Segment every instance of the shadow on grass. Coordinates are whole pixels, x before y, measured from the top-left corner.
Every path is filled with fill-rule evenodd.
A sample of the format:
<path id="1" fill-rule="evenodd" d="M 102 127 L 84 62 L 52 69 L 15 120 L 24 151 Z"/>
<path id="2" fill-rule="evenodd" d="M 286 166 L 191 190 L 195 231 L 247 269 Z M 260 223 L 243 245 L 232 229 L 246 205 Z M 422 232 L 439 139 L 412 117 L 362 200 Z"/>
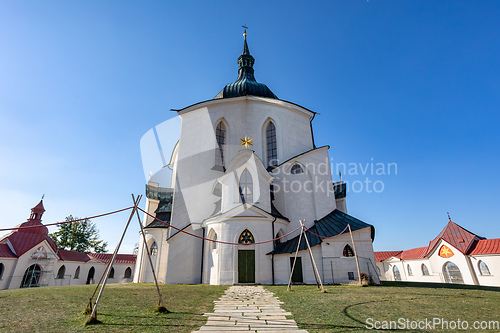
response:
<path id="1" fill-rule="evenodd" d="M 500 287 L 481 286 L 461 284 L 436 283 L 424 282 L 419 282 L 387 281 L 383 281 L 381 285 L 376 287 L 403 287 L 426 288 L 430 288 L 437 289 L 435 288 L 446 289 L 453 289 L 474 290 L 478 290 L 489 291 L 500 292 Z"/>

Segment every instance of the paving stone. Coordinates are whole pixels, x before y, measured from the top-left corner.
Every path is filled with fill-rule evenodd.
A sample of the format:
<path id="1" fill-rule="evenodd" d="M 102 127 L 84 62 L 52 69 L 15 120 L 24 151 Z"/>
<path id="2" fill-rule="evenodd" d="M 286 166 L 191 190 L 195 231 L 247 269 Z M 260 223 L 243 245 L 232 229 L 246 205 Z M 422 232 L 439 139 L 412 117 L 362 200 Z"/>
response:
<path id="1" fill-rule="evenodd" d="M 214 311 L 211 313 L 205 313 L 204 316 L 208 317 L 207 323 L 198 330 L 192 333 L 207 332 L 233 332 L 237 333 L 246 332 L 261 332 L 272 333 L 276 332 L 285 333 L 308 333 L 304 330 L 299 330 L 295 321 L 285 317 L 292 315 L 281 308 L 282 302 L 275 296 L 261 286 L 231 286 L 219 300 L 214 302 Z"/>

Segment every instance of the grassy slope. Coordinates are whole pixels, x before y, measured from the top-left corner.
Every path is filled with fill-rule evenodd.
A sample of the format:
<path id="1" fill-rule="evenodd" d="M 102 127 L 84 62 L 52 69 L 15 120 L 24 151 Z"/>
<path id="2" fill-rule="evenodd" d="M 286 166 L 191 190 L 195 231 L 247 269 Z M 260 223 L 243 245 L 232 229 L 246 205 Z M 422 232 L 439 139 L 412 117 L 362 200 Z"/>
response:
<path id="1" fill-rule="evenodd" d="M 165 314 L 158 314 L 153 311 L 156 305 L 157 297 L 154 285 L 123 284 L 107 286 L 99 308 L 99 318 L 105 324 L 83 327 L 86 317 L 80 314 L 93 290 L 93 286 L 80 286 L 22 289 L 0 291 L 0 332 L 189 332 L 202 326 L 207 319 L 201 315 L 213 309 L 213 301 L 219 298 L 227 286 L 185 285 L 162 285 L 161 288 L 167 308 L 173 313 Z M 384 286 L 371 287 L 327 286 L 328 293 L 319 293 L 315 286 L 293 286 L 293 292 L 286 292 L 286 286 L 265 286 L 284 301 L 283 308 L 292 311 L 293 317 L 301 327 L 311 332 L 356 332 L 364 330 L 366 318 L 371 317 L 377 320 L 396 320 L 401 317 L 413 320 L 421 320 L 426 318 L 441 317 L 447 320 L 500 320 L 500 288 L 482 288 L 467 286 L 457 286 L 408 283 L 385 283 Z"/>
<path id="2" fill-rule="evenodd" d="M 98 317 L 104 324 L 88 326 L 82 326 L 86 319 L 81 313 L 93 291 L 94 286 L 82 286 L 18 289 L 0 291 L 0 332 L 159 332 L 189 332 L 203 325 L 207 319 L 201 315 L 213 309 L 213 301 L 219 298 L 227 286 L 185 285 L 162 285 L 161 289 L 167 309 L 173 312 L 168 314 L 159 314 L 154 312 L 158 299 L 155 284 L 113 284 L 106 287 L 98 309 Z"/>
<path id="3" fill-rule="evenodd" d="M 411 320 L 423 320 L 438 317 L 447 320 L 468 320 L 472 326 L 472 321 L 493 320 L 500 321 L 500 288 L 485 288 L 470 286 L 453 286 L 441 284 L 397 283 L 387 282 L 382 286 L 361 287 L 351 286 L 326 286 L 327 293 L 318 292 L 316 286 L 293 286 L 293 291 L 287 293 L 286 286 L 271 286 L 266 288 L 273 292 L 285 303 L 283 307 L 293 313 L 293 317 L 300 327 L 311 332 L 357 332 L 365 329 L 366 319 L 370 317 L 376 320 L 397 320 L 401 318 L 407 318 Z"/>

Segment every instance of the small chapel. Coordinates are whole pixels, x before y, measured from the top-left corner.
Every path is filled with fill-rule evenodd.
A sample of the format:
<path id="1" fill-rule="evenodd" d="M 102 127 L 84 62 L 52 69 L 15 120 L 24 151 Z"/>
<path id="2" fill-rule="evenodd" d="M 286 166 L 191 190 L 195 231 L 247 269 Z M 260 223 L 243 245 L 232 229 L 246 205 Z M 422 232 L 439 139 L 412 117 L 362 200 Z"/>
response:
<path id="1" fill-rule="evenodd" d="M 245 28 L 242 53 L 237 60 L 239 67 L 236 81 L 228 84 L 212 99 L 196 103 L 176 111 L 181 120 L 180 136 L 163 169 L 172 171 L 152 178 L 146 185 L 146 213 L 143 220 L 145 243 L 141 235 L 133 282 L 154 282 L 153 269 L 160 283 L 232 285 L 237 284 L 288 284 L 290 277 L 293 283 L 316 283 L 315 276 L 305 237 L 309 244 L 322 281 L 327 284 L 354 282 L 364 273 L 375 283 L 379 283 L 372 243 L 375 235 L 374 227 L 348 214 L 346 200 L 346 184 L 341 181 L 334 182 L 332 178 L 328 146 L 316 147 L 311 124 L 317 113 L 295 103 L 280 99 L 265 84 L 257 82 L 253 72 L 255 59 L 250 52 Z M 299 244 L 301 219 L 310 232 L 306 232 Z M 153 261 L 150 266 L 148 253 Z"/>

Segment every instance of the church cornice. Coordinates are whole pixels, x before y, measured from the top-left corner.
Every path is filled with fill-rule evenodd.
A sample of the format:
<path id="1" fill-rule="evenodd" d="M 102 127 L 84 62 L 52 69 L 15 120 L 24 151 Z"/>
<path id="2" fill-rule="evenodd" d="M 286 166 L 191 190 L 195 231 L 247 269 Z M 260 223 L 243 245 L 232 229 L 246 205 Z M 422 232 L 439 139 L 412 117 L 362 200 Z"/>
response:
<path id="1" fill-rule="evenodd" d="M 171 109 L 170 111 L 176 112 L 180 115 L 184 114 L 191 111 L 199 109 L 203 107 L 207 107 L 218 104 L 225 103 L 234 103 L 245 100 L 266 103 L 270 103 L 280 105 L 294 110 L 305 114 L 311 118 L 313 118 L 317 113 L 306 108 L 298 104 L 292 102 L 261 97 L 251 96 L 240 96 L 242 97 L 223 98 L 225 99 L 208 100 L 196 103 L 181 109 Z"/>

